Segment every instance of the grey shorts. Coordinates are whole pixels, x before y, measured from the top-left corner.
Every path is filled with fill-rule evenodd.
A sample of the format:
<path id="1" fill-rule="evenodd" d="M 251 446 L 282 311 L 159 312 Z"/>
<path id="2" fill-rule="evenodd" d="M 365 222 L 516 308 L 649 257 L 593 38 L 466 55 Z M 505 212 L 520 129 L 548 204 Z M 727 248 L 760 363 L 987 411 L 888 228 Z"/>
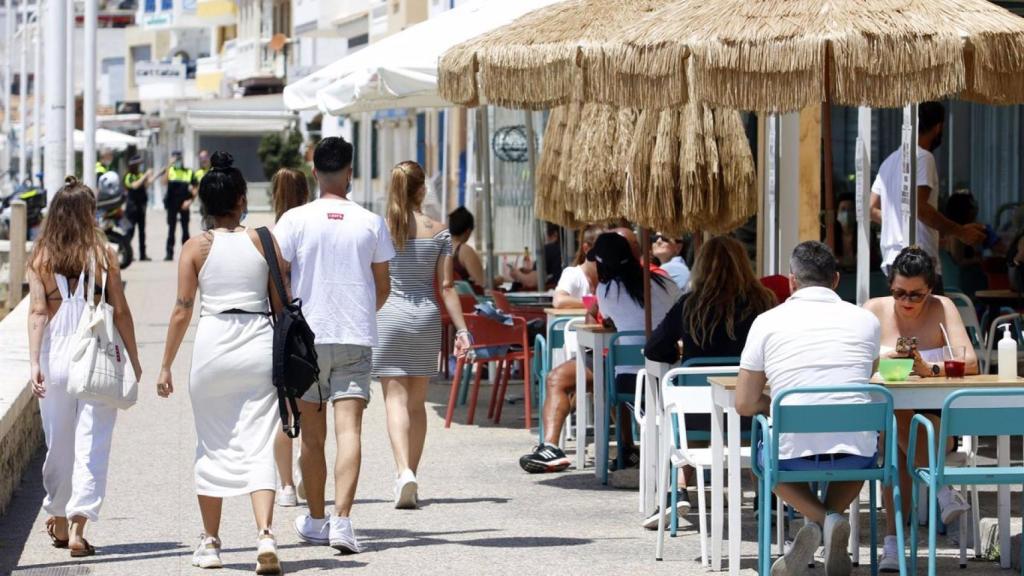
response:
<path id="1" fill-rule="evenodd" d="M 320 372 L 319 383 L 311 386 L 303 396 L 302 400 L 314 403 L 323 401 L 332 403 L 338 400 L 358 398 L 368 403 L 370 399 L 370 376 L 372 368 L 372 347 L 344 344 L 316 344 L 316 349 Z"/>

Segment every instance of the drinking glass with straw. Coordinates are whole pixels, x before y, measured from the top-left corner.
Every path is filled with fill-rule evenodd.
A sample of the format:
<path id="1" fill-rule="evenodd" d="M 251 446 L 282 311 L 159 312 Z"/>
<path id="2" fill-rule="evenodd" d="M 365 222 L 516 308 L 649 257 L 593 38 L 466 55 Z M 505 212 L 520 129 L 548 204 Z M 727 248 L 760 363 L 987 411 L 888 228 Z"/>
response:
<path id="1" fill-rule="evenodd" d="M 946 376 L 950 378 L 962 378 L 965 374 L 965 346 L 952 347 L 947 331 L 944 325 L 940 322 L 940 327 L 945 341 L 944 356 L 944 371 Z"/>

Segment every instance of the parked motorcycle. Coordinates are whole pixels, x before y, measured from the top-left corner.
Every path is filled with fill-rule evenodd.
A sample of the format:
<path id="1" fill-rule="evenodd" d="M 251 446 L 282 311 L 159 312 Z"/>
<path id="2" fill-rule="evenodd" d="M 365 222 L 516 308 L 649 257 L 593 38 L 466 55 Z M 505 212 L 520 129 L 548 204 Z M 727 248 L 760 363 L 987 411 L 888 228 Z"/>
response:
<path id="1" fill-rule="evenodd" d="M 109 243 L 116 246 L 121 270 L 130 266 L 134 259 L 134 255 L 131 243 L 134 227 L 126 215 L 125 207 L 127 196 L 121 184 L 120 176 L 115 171 L 107 171 L 99 177 L 97 187 L 98 191 L 97 202 L 97 224 L 104 232 Z"/>
<path id="2" fill-rule="evenodd" d="M 42 222 L 47 203 L 46 192 L 39 187 L 35 187 L 25 183 L 8 195 L 0 198 L 0 239 L 10 239 L 11 204 L 14 200 L 19 199 L 25 202 L 28 232 L 28 236 L 30 240 L 34 238 Z"/>

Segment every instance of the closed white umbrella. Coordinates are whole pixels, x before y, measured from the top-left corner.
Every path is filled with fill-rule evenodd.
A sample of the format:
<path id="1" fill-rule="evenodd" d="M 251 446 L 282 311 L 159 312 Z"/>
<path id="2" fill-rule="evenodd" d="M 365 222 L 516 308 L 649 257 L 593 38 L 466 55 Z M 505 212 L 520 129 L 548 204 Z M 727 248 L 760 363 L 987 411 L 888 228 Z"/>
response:
<path id="1" fill-rule="evenodd" d="M 555 3 L 561 0 L 475 0 L 397 33 L 343 58 L 304 78 L 287 86 L 284 91 L 284 103 L 291 110 L 305 110 L 318 108 L 323 112 L 336 115 L 392 108 L 422 108 L 451 106 L 437 92 L 438 59 L 445 51 L 453 46 L 504 25 L 533 10 Z"/>

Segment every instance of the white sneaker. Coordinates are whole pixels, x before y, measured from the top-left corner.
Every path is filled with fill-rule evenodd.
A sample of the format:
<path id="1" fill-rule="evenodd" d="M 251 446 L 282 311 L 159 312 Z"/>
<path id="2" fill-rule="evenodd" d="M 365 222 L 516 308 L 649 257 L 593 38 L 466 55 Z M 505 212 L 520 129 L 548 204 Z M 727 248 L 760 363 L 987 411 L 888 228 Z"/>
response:
<path id="1" fill-rule="evenodd" d="M 223 566 L 220 556 L 221 547 L 221 543 L 219 539 L 203 534 L 200 538 L 200 542 L 193 554 L 192 561 L 192 566 L 205 569 L 222 568 Z"/>
<path id="2" fill-rule="evenodd" d="M 848 554 L 848 546 L 851 528 L 848 520 L 843 514 L 833 513 L 827 515 L 824 524 L 824 556 L 825 572 L 827 576 L 849 576 L 852 569 L 852 562 Z"/>
<path id="3" fill-rule="evenodd" d="M 681 497 L 677 502 L 676 508 L 678 517 L 682 518 L 688 514 L 691 508 L 689 500 Z M 642 524 L 643 528 L 649 530 L 657 530 L 658 527 L 659 515 L 657 511 L 644 520 Z M 665 513 L 665 523 L 666 529 L 669 529 L 671 514 L 671 508 L 666 506 Z"/>
<path id="4" fill-rule="evenodd" d="M 281 507 L 294 507 L 298 505 L 298 500 L 294 486 L 283 486 L 276 491 L 276 504 Z"/>
<path id="5" fill-rule="evenodd" d="M 362 551 L 356 539 L 350 518 L 346 517 L 342 517 L 331 515 L 329 523 L 329 543 L 331 547 L 343 553 L 350 554 L 356 554 Z"/>
<path id="6" fill-rule="evenodd" d="M 879 572 L 888 573 L 899 573 L 899 548 L 895 536 L 885 536 L 883 551 L 878 562 Z"/>
<path id="7" fill-rule="evenodd" d="M 277 551 L 276 541 L 272 533 L 268 530 L 264 530 L 258 537 L 258 541 L 256 571 L 256 575 L 277 575 L 282 574 L 281 566 Z"/>
<path id="8" fill-rule="evenodd" d="M 300 539 L 309 544 L 318 545 L 328 545 L 330 541 L 329 535 L 330 531 L 330 524 L 328 518 L 315 519 L 308 514 L 304 514 L 299 516 L 294 520 L 293 525 L 295 531 Z"/>
<path id="9" fill-rule="evenodd" d="M 417 508 L 418 502 L 418 486 L 415 474 L 411 470 L 407 469 L 396 479 L 394 492 L 395 496 L 395 509 L 413 509 Z"/>
<path id="10" fill-rule="evenodd" d="M 947 486 L 941 489 L 938 493 L 937 498 L 941 513 L 941 519 L 943 523 L 948 526 L 956 522 L 963 513 L 969 511 L 970 507 L 962 493 Z"/>
<path id="11" fill-rule="evenodd" d="M 783 557 L 777 559 L 771 568 L 771 576 L 802 576 L 807 573 L 808 566 L 813 560 L 815 552 L 821 540 L 821 528 L 813 522 L 805 522 L 804 526 L 798 532 L 790 548 Z"/>

